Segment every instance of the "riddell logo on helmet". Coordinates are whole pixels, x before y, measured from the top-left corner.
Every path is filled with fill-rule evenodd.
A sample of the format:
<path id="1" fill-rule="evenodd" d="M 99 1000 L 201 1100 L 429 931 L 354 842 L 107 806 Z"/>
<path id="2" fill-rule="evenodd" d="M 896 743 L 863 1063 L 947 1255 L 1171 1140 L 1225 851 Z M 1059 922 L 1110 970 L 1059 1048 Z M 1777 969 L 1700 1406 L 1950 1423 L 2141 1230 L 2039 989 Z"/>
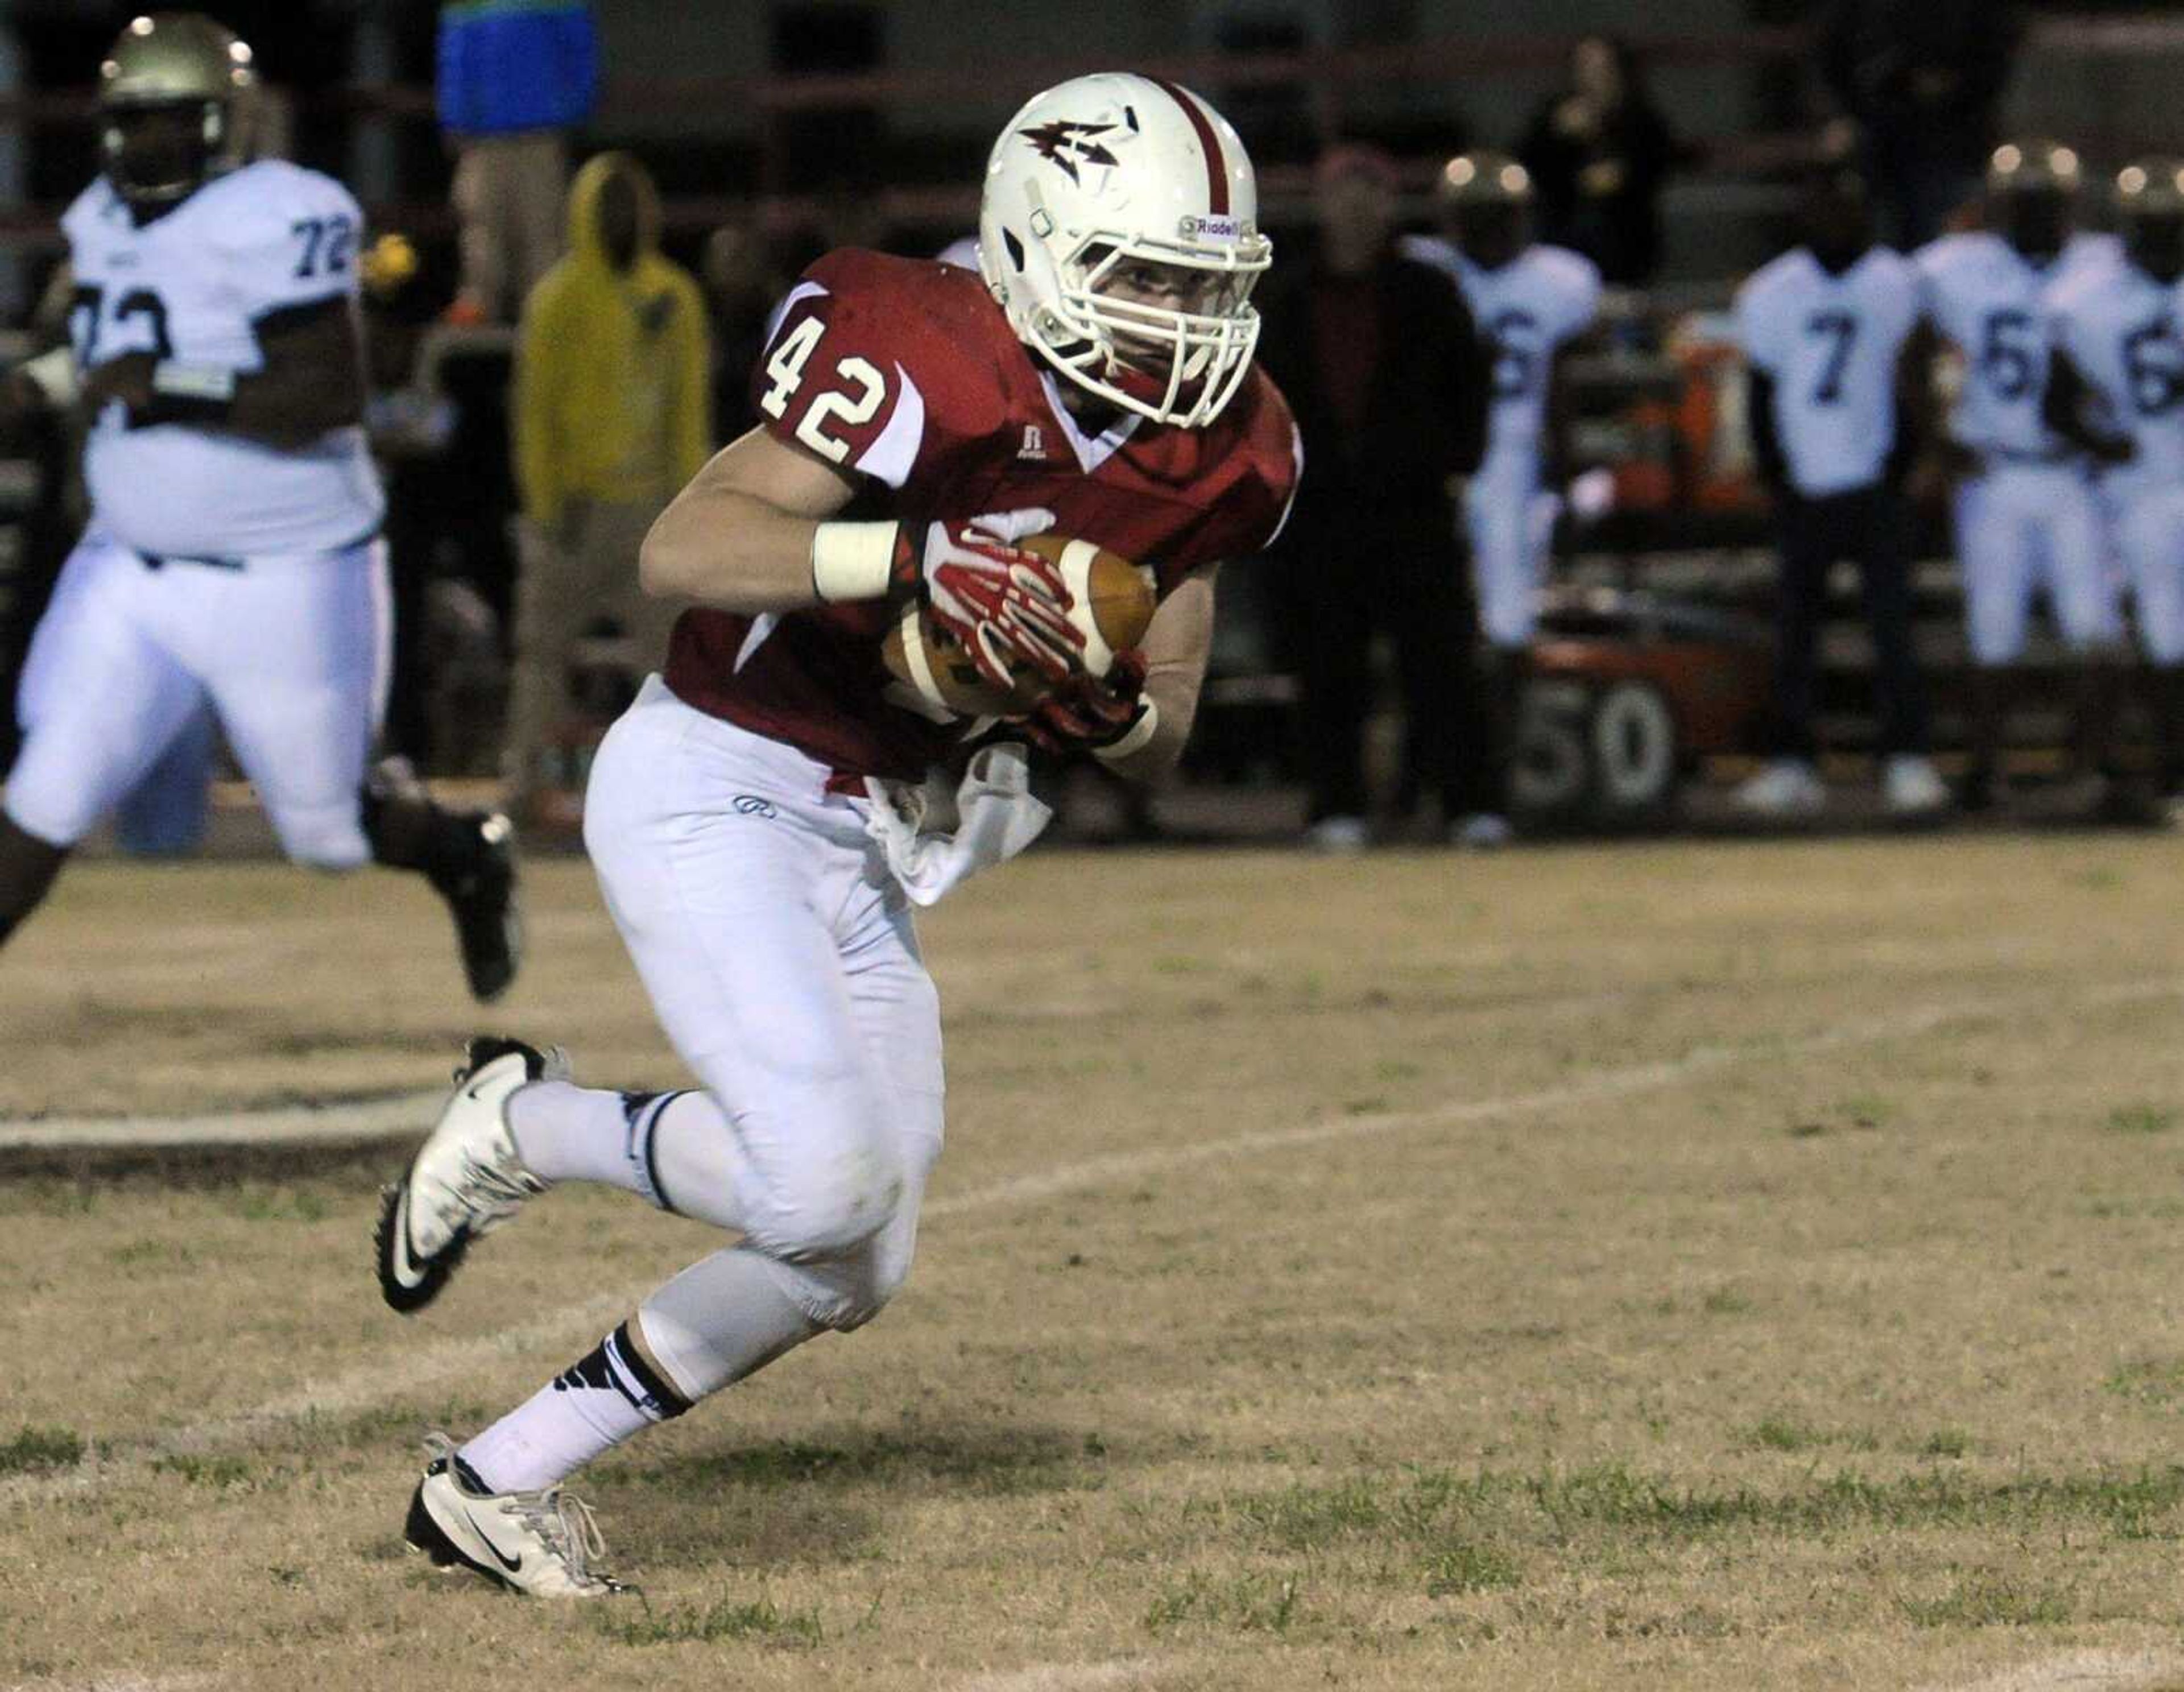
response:
<path id="1" fill-rule="evenodd" d="M 1179 233 L 1185 239 L 1209 239 L 1219 241 L 1240 241 L 1251 239 L 1256 233 L 1254 220 L 1230 216 L 1185 214 L 1180 220 Z"/>

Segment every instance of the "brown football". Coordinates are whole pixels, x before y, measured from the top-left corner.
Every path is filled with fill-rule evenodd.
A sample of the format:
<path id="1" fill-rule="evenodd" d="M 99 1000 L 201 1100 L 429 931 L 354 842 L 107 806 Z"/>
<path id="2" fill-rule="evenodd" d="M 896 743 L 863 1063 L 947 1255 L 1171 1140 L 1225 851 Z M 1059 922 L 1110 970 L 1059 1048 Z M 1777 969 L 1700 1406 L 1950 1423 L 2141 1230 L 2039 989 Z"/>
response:
<path id="1" fill-rule="evenodd" d="M 1005 694 L 984 682 L 957 643 L 930 619 L 920 604 L 908 604 L 883 641 L 881 657 L 887 670 L 931 715 L 950 717 L 1022 717 L 1032 710 L 1050 687 L 1045 676 L 1027 665 L 1014 670 L 1015 686 Z M 1049 532 L 1030 537 L 1018 544 L 1055 562 L 1072 596 L 1068 614 L 1087 638 L 1082 668 L 1094 676 L 1105 676 L 1115 651 L 1140 644 L 1151 620 L 1156 599 L 1150 571 L 1089 542 Z"/>

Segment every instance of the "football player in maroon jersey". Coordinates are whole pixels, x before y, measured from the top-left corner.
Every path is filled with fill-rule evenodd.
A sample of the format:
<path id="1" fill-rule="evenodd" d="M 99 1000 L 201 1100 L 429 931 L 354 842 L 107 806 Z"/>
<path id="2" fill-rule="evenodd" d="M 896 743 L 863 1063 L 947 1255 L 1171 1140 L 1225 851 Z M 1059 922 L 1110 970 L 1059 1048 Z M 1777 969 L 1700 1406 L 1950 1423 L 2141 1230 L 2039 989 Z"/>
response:
<path id="1" fill-rule="evenodd" d="M 982 204 L 979 271 L 844 250 L 814 264 L 777 310 L 753 379 L 761 426 L 719 454 L 656 524 L 639 562 L 647 590 L 687 601 L 666 665 L 599 748 L 587 799 L 586 838 L 610 907 L 668 1035 L 705 1090 L 651 1094 L 578 1088 L 560 1055 L 501 1038 L 474 1040 L 439 1124 L 387 1198 L 377 1241 L 382 1290 L 404 1312 L 435 1298 L 472 1240 L 555 1181 L 601 1181 L 743 1237 L 662 1286 L 584 1359 L 460 1448 L 441 1435 L 412 1501 L 407 1536 L 434 1556 L 540 1595 L 609 1592 L 588 1513 L 559 1492 L 563 1478 L 599 1452 L 733 1383 L 818 1333 L 869 1322 L 908 1272 L 922 1194 L 943 1138 L 939 1019 L 911 915 L 970 870 L 1026 844 L 1042 820 L 1016 748 L 972 751 L 991 725 L 944 720 L 883 667 L 883 636 L 913 603 L 997 682 L 1028 664 L 1055 684 L 1020 736 L 1149 778 L 1173 767 L 1190 729 L 1208 653 L 1218 564 L 1261 550 L 1282 526 L 1302 460 L 1285 401 L 1251 360 L 1259 326 L 1249 295 L 1269 262 L 1251 164 L 1234 130 L 1195 93 L 1137 75 L 1078 77 L 1033 99 L 993 149 Z M 1153 570 L 1159 603 L 1142 646 L 1093 679 L 1057 568 L 1015 543 L 1046 530 L 1092 541 Z M 960 776 L 958 832 L 919 836 L 905 791 L 938 769 Z"/>

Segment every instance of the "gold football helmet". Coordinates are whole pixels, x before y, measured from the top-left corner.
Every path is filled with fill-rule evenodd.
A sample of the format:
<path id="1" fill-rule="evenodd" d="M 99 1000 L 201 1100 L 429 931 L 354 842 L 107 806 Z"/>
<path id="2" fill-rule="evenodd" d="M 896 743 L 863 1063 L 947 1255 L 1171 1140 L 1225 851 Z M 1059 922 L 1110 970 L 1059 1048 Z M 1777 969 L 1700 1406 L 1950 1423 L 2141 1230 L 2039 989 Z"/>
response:
<path id="1" fill-rule="evenodd" d="M 2051 139 L 2008 142 L 1997 147 L 1990 157 L 1986 177 L 1987 189 L 1997 194 L 2043 192 L 2075 196 L 2082 184 L 2083 166 L 2080 153 L 2068 145 Z"/>
<path id="2" fill-rule="evenodd" d="M 2120 172 L 2114 186 L 2114 202 L 2126 253 L 2136 266 L 2164 287 L 2172 286 L 2184 276 L 2184 158 L 2155 157 L 2136 161 Z"/>
<path id="3" fill-rule="evenodd" d="M 244 163 L 249 145 L 248 99 L 257 81 L 252 50 L 231 31 L 201 13 L 159 13 L 136 17 L 124 30 L 99 68 L 100 142 L 104 168 L 116 191 L 132 203 L 155 207 L 181 200 L 210 179 Z"/>
<path id="4" fill-rule="evenodd" d="M 2114 198 L 2119 216 L 2126 220 L 2147 217 L 2184 215 L 2184 159 L 2164 157 L 2141 159 L 2126 167 L 2117 176 Z"/>
<path id="5" fill-rule="evenodd" d="M 1458 155 L 1446 163 L 1435 183 L 1435 198 L 1443 232 L 1475 264 L 1490 271 L 1499 270 L 1521 254 L 1531 241 L 1531 209 L 1536 195 L 1531 176 L 1523 164 L 1506 154 L 1483 151 Z"/>
<path id="6" fill-rule="evenodd" d="M 1535 196 L 1530 173 L 1516 159 L 1502 153 L 1482 151 L 1462 154 L 1450 159 L 1440 171 L 1435 187 L 1435 198 L 1440 204 L 1529 204 Z"/>
<path id="7" fill-rule="evenodd" d="M 2075 149 L 2057 141 L 2007 142 L 1991 154 L 1986 177 L 1990 223 L 2022 255 L 2038 264 L 2051 262 L 2065 248 L 2075 226 L 2076 205 L 2083 180 L 2082 159 Z"/>

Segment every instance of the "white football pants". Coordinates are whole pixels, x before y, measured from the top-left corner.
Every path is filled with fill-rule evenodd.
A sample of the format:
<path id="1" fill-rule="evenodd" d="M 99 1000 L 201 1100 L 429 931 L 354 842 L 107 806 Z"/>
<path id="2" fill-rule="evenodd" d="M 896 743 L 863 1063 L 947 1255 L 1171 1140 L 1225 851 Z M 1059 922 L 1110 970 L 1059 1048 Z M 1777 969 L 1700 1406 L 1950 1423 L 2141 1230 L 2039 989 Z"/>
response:
<path id="1" fill-rule="evenodd" d="M 1970 646 L 1975 663 L 1990 666 L 2014 664 L 2023 655 L 2032 597 L 2044 584 L 2064 643 L 2078 651 L 2114 642 L 2120 632 L 2120 615 L 2093 491 L 2080 470 L 2070 465 L 2003 464 L 1964 480 L 1955 498 L 1955 531 L 1963 576 Z"/>
<path id="2" fill-rule="evenodd" d="M 599 747 L 587 792 L 584 838 L 610 908 L 668 1038 L 717 1108 L 700 1111 L 671 1104 L 660 1127 L 659 1197 L 672 1210 L 742 1231 L 800 1307 L 822 1327 L 850 1327 L 877 1312 L 908 1273 L 923 1186 L 943 1140 L 943 1085 L 938 997 L 918 951 L 909 903 L 866 826 L 869 802 L 826 793 L 828 769 L 800 752 L 682 704 L 655 675 Z"/>
<path id="3" fill-rule="evenodd" d="M 153 568 L 138 554 L 94 529 L 72 551 L 32 639 L 17 696 L 24 744 L 6 782 L 5 813 L 22 830 L 54 846 L 73 847 L 137 784 L 205 701 L 210 704 L 290 859 L 318 867 L 348 870 L 370 861 L 361 823 L 359 793 L 384 708 L 391 662 L 392 603 L 385 546 L 376 541 L 337 554 L 254 556 L 235 569 L 173 559 Z"/>
<path id="4" fill-rule="evenodd" d="M 2164 668 L 2184 664 L 2184 487 L 2117 487 L 2114 510 L 2117 548 L 2136 602 L 2139 637 L 2148 659 Z"/>
<path id="5" fill-rule="evenodd" d="M 1492 450 L 1467 487 L 1464 509 L 1481 632 L 1492 647 L 1520 649 L 1530 644 L 1535 630 L 1554 527 L 1560 511 L 1560 498 L 1540 489 L 1538 448 L 1528 444 L 1516 450 Z"/>

